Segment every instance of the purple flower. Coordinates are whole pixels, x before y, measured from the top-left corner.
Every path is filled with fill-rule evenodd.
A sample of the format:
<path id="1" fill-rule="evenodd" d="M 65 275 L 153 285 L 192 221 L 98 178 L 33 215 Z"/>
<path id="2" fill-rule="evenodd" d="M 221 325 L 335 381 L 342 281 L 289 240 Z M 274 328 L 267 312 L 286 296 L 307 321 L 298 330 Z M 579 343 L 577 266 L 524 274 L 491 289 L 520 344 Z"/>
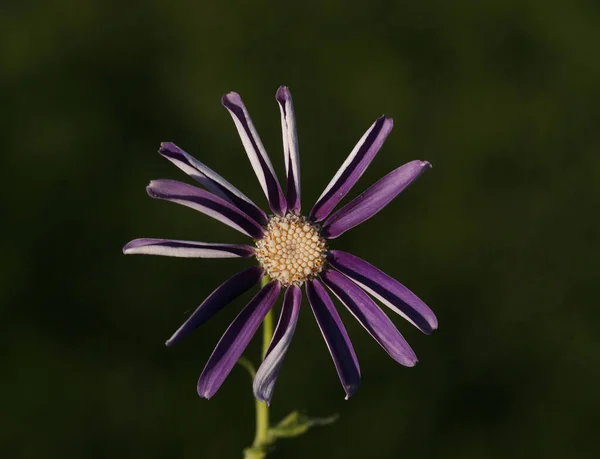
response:
<path id="1" fill-rule="evenodd" d="M 258 265 L 239 272 L 220 286 L 195 310 L 166 343 L 170 346 L 201 325 L 237 297 L 257 284 L 266 273 L 272 280 L 261 289 L 233 321 L 215 348 L 198 381 L 197 389 L 200 396 L 210 398 L 215 394 L 242 354 L 266 315 L 272 308 L 283 287 L 285 292 L 281 314 L 270 345 L 254 380 L 254 394 L 259 399 L 270 403 L 275 382 L 294 333 L 301 306 L 303 284 L 312 310 L 332 357 L 348 399 L 355 391 L 360 381 L 359 364 L 345 328 L 324 285 L 330 290 L 392 358 L 404 366 L 414 366 L 417 361 L 416 355 L 388 317 L 371 298 L 375 298 L 427 334 L 437 328 L 437 320 L 431 309 L 406 287 L 364 260 L 348 253 L 327 248 L 327 240 L 333 239 L 375 215 L 431 166 L 427 161 L 412 161 L 392 171 L 356 198 L 332 214 L 335 208 L 363 174 L 383 144 L 393 125 L 392 119 L 381 116 L 365 133 L 328 185 L 306 218 L 300 214 L 300 169 L 295 117 L 291 95 L 287 87 L 280 87 L 276 95 L 281 114 L 286 177 L 286 195 L 282 190 L 272 165 L 240 96 L 233 92 L 223 96 L 222 102 L 232 116 L 251 164 L 268 201 L 273 214 L 269 216 L 239 190 L 214 171 L 172 143 L 161 143 L 160 153 L 202 185 L 206 190 L 172 180 L 154 180 L 146 187 L 150 197 L 172 201 L 197 210 L 218 220 L 252 238 L 255 245 L 226 244 L 158 239 L 135 239 L 122 248 L 125 254 L 146 254 L 178 257 L 221 258 L 256 257 Z"/>

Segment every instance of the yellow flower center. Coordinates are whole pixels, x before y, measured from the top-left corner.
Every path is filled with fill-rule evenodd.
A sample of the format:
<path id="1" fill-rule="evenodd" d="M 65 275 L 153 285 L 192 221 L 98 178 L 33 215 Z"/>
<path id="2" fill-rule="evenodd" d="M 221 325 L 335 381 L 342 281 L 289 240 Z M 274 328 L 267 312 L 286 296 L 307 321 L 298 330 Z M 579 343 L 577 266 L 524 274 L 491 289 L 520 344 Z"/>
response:
<path id="1" fill-rule="evenodd" d="M 283 217 L 274 216 L 269 220 L 264 237 L 256 243 L 256 257 L 271 278 L 279 281 L 282 285 L 287 286 L 293 284 L 299 286 L 308 279 L 315 276 L 321 272 L 326 258 L 326 249 L 325 240 L 320 236 L 317 228 L 303 217 L 288 214 Z"/>

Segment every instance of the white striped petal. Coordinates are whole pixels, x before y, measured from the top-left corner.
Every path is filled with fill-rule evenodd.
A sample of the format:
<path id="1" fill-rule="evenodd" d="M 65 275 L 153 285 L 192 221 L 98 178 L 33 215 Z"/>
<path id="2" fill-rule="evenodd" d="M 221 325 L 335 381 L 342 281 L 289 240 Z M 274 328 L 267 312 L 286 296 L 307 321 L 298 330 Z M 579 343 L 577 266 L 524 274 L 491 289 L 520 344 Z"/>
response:
<path id="1" fill-rule="evenodd" d="M 162 239 L 148 238 L 140 238 L 130 242 L 123 247 L 123 254 L 139 254 L 189 258 L 232 258 L 251 257 L 255 254 L 253 247 L 241 244 L 232 244 L 210 243 L 190 241 Z"/>
<path id="2" fill-rule="evenodd" d="M 320 197 L 310 213 L 310 218 L 315 221 L 321 221 L 325 219 L 356 183 L 365 171 L 385 141 L 393 126 L 393 119 L 383 116 L 378 119 L 373 124 L 362 137 L 332 179 Z"/>
<path id="3" fill-rule="evenodd" d="M 205 190 L 180 182 L 173 180 L 152 180 L 146 189 L 150 196 L 157 199 L 161 199 L 177 203 L 192 208 L 220 221 L 225 224 L 255 239 L 260 239 L 264 234 L 263 228 L 253 219 L 233 205 L 219 197 Z"/>
<path id="4" fill-rule="evenodd" d="M 270 404 L 275 383 L 285 356 L 290 345 L 296 326 L 302 299 L 302 294 L 299 287 L 293 285 L 287 288 L 284 298 L 283 305 L 278 323 L 265 357 L 256 374 L 254 379 L 253 386 L 254 393 L 257 398 L 265 403 Z"/>
<path id="5" fill-rule="evenodd" d="M 261 224 L 266 224 L 268 220 L 266 214 L 254 203 L 238 189 L 220 175 L 198 160 L 171 142 L 163 142 L 158 152 L 184 172 L 197 181 L 214 194 L 224 199 L 233 204 Z"/>
<path id="6" fill-rule="evenodd" d="M 293 102 L 291 94 L 287 87 L 281 85 L 276 94 L 276 99 L 279 104 L 281 115 L 282 133 L 286 173 L 286 197 L 288 210 L 298 215 L 301 209 L 300 194 L 300 164 L 296 124 Z"/>
<path id="7" fill-rule="evenodd" d="M 245 106 L 239 94 L 231 92 L 223 96 L 222 101 L 223 106 L 229 111 L 235 124 L 251 164 L 273 212 L 281 216 L 285 215 L 286 207 L 286 202 L 272 165 Z"/>

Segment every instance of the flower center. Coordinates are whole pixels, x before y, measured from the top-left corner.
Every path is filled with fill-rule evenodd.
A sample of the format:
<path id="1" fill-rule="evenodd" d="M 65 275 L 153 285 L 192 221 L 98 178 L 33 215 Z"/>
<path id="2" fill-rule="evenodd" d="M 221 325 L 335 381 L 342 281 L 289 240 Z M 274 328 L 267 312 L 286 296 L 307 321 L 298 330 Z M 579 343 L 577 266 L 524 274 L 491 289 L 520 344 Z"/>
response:
<path id="1" fill-rule="evenodd" d="M 287 286 L 293 284 L 299 286 L 310 277 L 314 277 L 322 270 L 326 256 L 326 248 L 325 241 L 319 234 L 318 229 L 305 218 L 291 214 L 287 214 L 283 217 L 274 216 L 269 220 L 264 237 L 256 243 L 256 257 L 271 278 L 279 281 L 282 285 Z"/>

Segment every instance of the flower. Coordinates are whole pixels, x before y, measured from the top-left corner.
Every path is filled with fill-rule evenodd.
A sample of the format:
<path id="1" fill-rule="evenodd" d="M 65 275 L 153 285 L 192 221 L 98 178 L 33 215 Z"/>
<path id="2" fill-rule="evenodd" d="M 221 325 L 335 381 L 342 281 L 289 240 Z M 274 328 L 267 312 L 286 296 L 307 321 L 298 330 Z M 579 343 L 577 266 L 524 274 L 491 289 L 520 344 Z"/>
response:
<path id="1" fill-rule="evenodd" d="M 394 360 L 407 367 L 415 366 L 416 355 L 388 317 L 371 298 L 375 298 L 428 335 L 437 327 L 437 320 L 430 308 L 402 284 L 362 259 L 342 251 L 329 249 L 326 243 L 375 215 L 431 166 L 429 162 L 416 160 L 395 169 L 349 203 L 330 215 L 363 174 L 383 144 L 393 125 L 392 119 L 383 116 L 376 120 L 359 141 L 330 182 L 306 218 L 300 215 L 300 168 L 295 116 L 291 94 L 287 87 L 280 87 L 276 94 L 281 114 L 287 193 L 283 193 L 272 165 L 240 96 L 234 92 L 224 95 L 221 102 L 230 112 L 254 171 L 266 196 L 273 215 L 269 216 L 240 191 L 214 171 L 172 143 L 162 143 L 159 153 L 202 185 L 206 190 L 173 180 L 153 180 L 146 189 L 150 196 L 187 206 L 214 218 L 254 239 L 255 245 L 227 244 L 144 238 L 131 241 L 123 249 L 124 254 L 146 254 L 179 257 L 214 258 L 255 257 L 259 264 L 236 274 L 220 286 L 195 310 L 166 343 L 170 346 L 201 325 L 233 300 L 258 283 L 266 273 L 271 280 L 250 301 L 229 326 L 211 355 L 198 381 L 197 388 L 199 396 L 210 398 L 216 393 L 242 354 L 261 323 L 276 301 L 283 287 L 285 292 L 281 314 L 266 355 L 256 374 L 253 386 L 256 398 L 270 403 L 275 382 L 294 333 L 302 300 L 301 286 L 304 285 L 310 305 L 328 348 L 348 399 L 357 389 L 360 378 L 359 364 L 345 328 L 325 287 L 329 289 Z"/>

